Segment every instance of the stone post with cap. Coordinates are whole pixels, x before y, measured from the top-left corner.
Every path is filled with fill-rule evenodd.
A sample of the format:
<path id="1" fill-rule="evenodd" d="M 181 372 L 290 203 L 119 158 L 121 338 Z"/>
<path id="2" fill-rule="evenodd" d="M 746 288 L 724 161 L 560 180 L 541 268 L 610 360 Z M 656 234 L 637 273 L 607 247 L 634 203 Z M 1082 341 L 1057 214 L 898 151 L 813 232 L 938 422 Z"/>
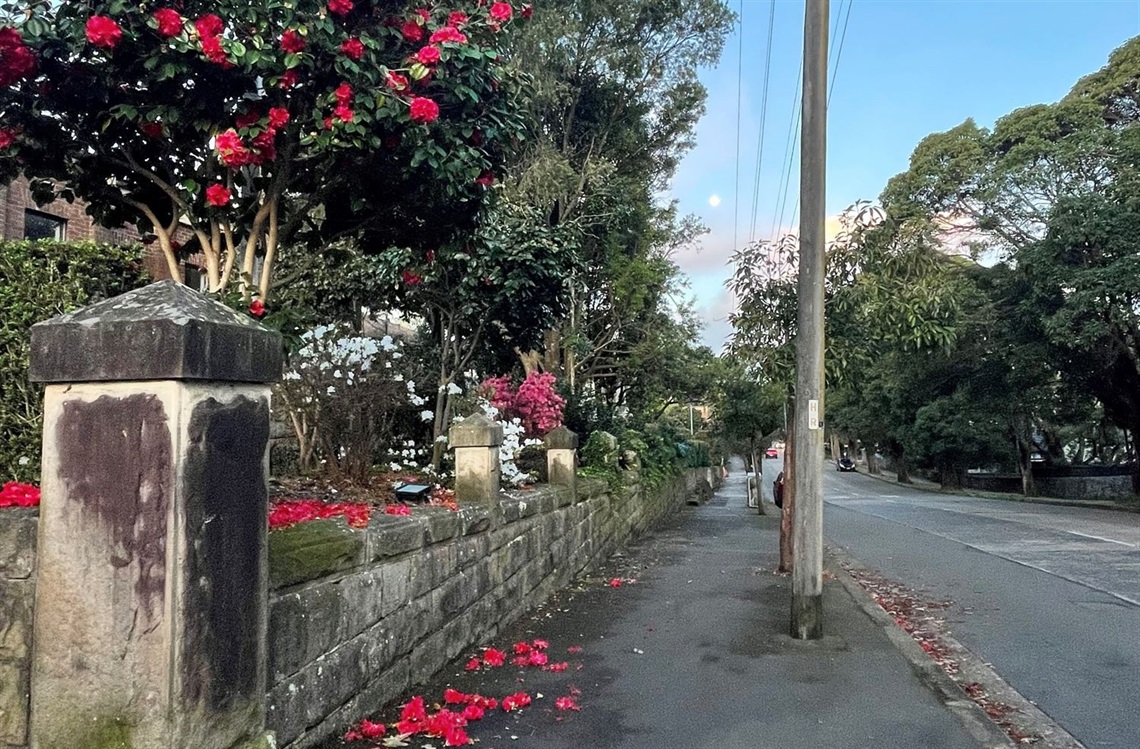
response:
<path id="1" fill-rule="evenodd" d="M 163 281 L 32 326 L 31 379 L 45 384 L 42 479 L 31 690 L 31 749 L 65 749 L 121 746 L 133 749 L 230 749 L 272 746 L 265 732 L 267 567 L 266 554 L 270 384 L 281 376 L 281 337 L 245 315 L 172 281 Z"/>
<path id="2" fill-rule="evenodd" d="M 568 487 L 573 497 L 576 490 L 577 478 L 577 449 L 579 442 L 579 438 L 577 434 L 563 425 L 549 431 L 544 440 L 547 456 L 548 484 Z"/>
<path id="3" fill-rule="evenodd" d="M 452 425 L 449 431 L 449 445 L 455 451 L 456 493 L 457 500 L 483 503 L 490 506 L 498 506 L 500 489 L 500 469 L 499 448 L 503 442 L 503 430 L 501 425 L 482 414 L 474 414 Z"/>

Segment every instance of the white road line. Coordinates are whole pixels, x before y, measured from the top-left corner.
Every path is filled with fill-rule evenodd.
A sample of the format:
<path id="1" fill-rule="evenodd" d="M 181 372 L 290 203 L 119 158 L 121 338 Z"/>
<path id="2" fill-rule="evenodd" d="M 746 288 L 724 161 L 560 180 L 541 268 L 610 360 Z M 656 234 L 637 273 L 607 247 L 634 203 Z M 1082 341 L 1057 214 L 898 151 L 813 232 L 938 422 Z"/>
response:
<path id="1" fill-rule="evenodd" d="M 1128 543 L 1105 537 L 1068 530 L 1061 530 L 1061 532 L 1086 538 L 1107 542 L 1124 546 L 1131 548 L 1140 548 L 1137 544 Z"/>

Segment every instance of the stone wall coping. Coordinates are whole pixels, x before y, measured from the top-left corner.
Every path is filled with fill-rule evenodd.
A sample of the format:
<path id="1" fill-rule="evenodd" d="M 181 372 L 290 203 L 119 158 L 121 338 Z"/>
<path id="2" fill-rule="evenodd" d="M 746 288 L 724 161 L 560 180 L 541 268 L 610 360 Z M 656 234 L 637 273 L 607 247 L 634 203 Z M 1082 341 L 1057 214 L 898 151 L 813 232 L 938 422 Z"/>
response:
<path id="1" fill-rule="evenodd" d="M 451 448 L 482 447 L 496 447 L 501 445 L 503 441 L 503 430 L 501 424 L 480 413 L 469 416 L 451 426 L 449 430 L 448 443 Z"/>
<path id="2" fill-rule="evenodd" d="M 564 426 L 559 426 L 548 433 L 545 438 L 544 443 L 545 448 L 549 450 L 560 449 L 577 449 L 579 445 L 579 435 Z"/>
<path id="3" fill-rule="evenodd" d="M 465 536 L 490 532 L 495 526 L 490 507 L 474 503 L 461 503 L 459 512 L 433 507 L 414 508 L 412 516 L 396 516 L 374 511 L 367 528 L 350 528 L 344 518 L 309 521 L 269 533 L 270 575 L 270 591 L 279 591 L 332 575 L 344 573 Z M 533 516 L 553 512 L 560 508 L 604 494 L 607 490 L 606 482 L 595 479 L 582 479 L 574 496 L 567 487 L 539 485 L 527 490 L 513 490 L 500 493 L 500 524 L 505 525 Z"/>
<path id="4" fill-rule="evenodd" d="M 206 380 L 220 382 L 273 383 L 280 379 L 284 359 L 280 334 L 257 323 L 253 318 L 174 281 L 162 281 L 32 325 L 29 377 L 34 382 L 61 383 L 164 380 Z"/>

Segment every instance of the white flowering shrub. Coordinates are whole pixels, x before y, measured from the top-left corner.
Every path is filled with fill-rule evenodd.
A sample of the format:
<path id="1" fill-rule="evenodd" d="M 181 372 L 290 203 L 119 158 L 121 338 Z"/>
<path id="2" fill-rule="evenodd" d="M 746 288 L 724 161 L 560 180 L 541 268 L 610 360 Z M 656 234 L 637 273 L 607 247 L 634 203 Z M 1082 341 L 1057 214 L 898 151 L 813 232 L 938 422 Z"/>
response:
<path id="1" fill-rule="evenodd" d="M 503 442 L 499 449 L 499 453 L 502 481 L 512 486 L 517 486 L 534 481 L 532 475 L 520 469 L 516 462 L 518 457 L 524 448 L 543 444 L 541 439 L 527 438 L 520 418 L 504 419 L 499 409 L 483 398 L 479 398 L 478 403 L 479 407 L 488 418 L 498 421 L 503 429 Z"/>
<path id="2" fill-rule="evenodd" d="M 302 334 L 300 347 L 290 358 L 289 367 L 276 391 L 279 403 L 283 403 L 299 444 L 302 470 L 311 471 L 319 464 L 338 477 L 363 482 L 379 456 L 387 456 L 392 471 L 416 468 L 426 451 L 417 447 L 426 432 L 418 415 L 427 401 L 416 393 L 416 384 L 408 375 L 415 363 L 404 362 L 403 344 L 387 336 L 377 339 L 357 335 L 345 326 L 320 325 Z"/>

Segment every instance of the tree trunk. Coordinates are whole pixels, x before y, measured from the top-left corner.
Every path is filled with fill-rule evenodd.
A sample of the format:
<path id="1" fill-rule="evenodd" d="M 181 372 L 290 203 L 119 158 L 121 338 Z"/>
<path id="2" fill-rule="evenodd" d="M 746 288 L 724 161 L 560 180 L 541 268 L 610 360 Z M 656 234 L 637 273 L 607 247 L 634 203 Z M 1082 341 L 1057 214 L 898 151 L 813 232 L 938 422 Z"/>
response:
<path id="1" fill-rule="evenodd" d="M 830 434 L 831 458 L 833 461 L 837 461 L 841 457 L 841 448 L 839 436 L 834 433 Z"/>
<path id="2" fill-rule="evenodd" d="M 788 427 L 783 470 L 784 480 L 783 497 L 780 530 L 780 560 L 779 571 L 787 573 L 792 572 L 793 560 L 792 532 L 794 513 L 794 504 L 795 492 L 794 473 L 795 453 L 794 446 L 795 442 L 794 413 Z"/>
<path id="3" fill-rule="evenodd" d="M 1019 471 L 1021 476 L 1022 490 L 1024 496 L 1029 497 L 1038 496 L 1032 471 L 1031 449 L 1025 441 L 1017 439 L 1018 463 Z"/>
<path id="4" fill-rule="evenodd" d="M 956 490 L 961 488 L 962 482 L 962 470 L 954 466 L 941 466 L 939 473 L 941 488 L 949 490 Z"/>
<path id="5" fill-rule="evenodd" d="M 864 448 L 866 459 L 868 473 L 875 475 L 880 474 L 881 470 L 876 455 L 876 449 L 875 445 L 869 445 Z"/>
<path id="6" fill-rule="evenodd" d="M 896 464 L 897 482 L 903 484 L 912 484 L 907 467 L 905 449 L 901 445 L 896 447 L 892 451 L 892 457 Z"/>

